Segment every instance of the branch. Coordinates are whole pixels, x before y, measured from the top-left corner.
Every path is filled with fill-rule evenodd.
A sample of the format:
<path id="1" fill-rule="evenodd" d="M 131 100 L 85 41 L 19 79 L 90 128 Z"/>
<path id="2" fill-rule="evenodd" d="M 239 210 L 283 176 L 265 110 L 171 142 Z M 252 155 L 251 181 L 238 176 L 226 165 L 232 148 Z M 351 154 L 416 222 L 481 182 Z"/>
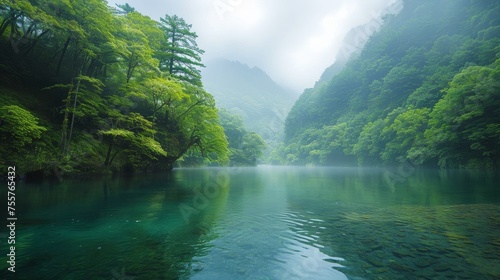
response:
<path id="1" fill-rule="evenodd" d="M 204 100 L 199 100 L 191 106 L 184 112 L 182 113 L 178 116 L 176 117 L 179 118 L 180 118 L 186 114 L 190 111 L 196 106 L 202 103 L 203 101 Z"/>

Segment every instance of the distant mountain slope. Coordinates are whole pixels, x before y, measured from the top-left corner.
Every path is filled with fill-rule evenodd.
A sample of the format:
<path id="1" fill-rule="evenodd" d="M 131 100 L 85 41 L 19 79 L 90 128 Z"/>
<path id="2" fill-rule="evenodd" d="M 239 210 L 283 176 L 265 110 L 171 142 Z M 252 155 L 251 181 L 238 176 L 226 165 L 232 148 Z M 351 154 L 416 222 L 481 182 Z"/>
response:
<path id="1" fill-rule="evenodd" d="M 500 90 L 498 86 L 500 59 L 500 1 L 438 0 L 405 0 L 403 9 L 398 15 L 386 17 L 384 26 L 366 43 L 362 52 L 343 66 L 339 65 L 327 70 L 315 87 L 304 92 L 295 104 L 287 117 L 285 127 L 285 146 L 278 151 L 282 162 L 290 164 L 337 164 L 350 163 L 371 164 L 396 164 L 406 161 L 413 165 L 425 164 L 446 167 L 498 167 L 500 155 Z"/>
<path id="2" fill-rule="evenodd" d="M 217 107 L 224 108 L 243 117 L 244 123 L 248 130 L 258 133 L 266 142 L 269 149 L 274 147 L 283 139 L 284 121 L 286 116 L 298 94 L 290 90 L 285 89 L 276 84 L 264 71 L 258 68 L 251 68 L 246 65 L 239 62 L 222 59 L 217 59 L 206 63 L 206 67 L 202 73 L 202 79 L 205 89 L 215 97 Z"/>
<path id="3" fill-rule="evenodd" d="M 403 7 L 403 0 L 396 0 L 393 4 L 380 12 L 380 14 L 372 14 L 373 18 L 367 23 L 363 25 L 357 26 L 350 30 L 345 36 L 342 41 L 335 59 L 335 62 L 324 71 L 319 80 L 315 84 L 314 88 L 318 88 L 322 85 L 330 81 L 330 79 L 341 72 L 349 60 L 351 60 L 359 56 L 365 45 L 373 34 L 379 30 L 384 24 L 384 18 L 399 13 Z"/>

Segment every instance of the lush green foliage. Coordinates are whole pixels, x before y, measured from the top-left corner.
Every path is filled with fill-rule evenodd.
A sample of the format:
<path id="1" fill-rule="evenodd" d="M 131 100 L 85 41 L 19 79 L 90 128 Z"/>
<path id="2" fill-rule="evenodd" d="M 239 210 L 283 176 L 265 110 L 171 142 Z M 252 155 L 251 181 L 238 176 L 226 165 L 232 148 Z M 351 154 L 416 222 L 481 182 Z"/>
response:
<path id="1" fill-rule="evenodd" d="M 128 5 L 120 5 L 115 9 L 107 6 L 104 0 L 51 1 L 0 0 L 0 79 L 1 83 L 0 94 L 1 165 L 14 164 L 22 167 L 19 172 L 27 172 L 45 168 L 49 171 L 85 171 L 170 169 L 177 160 L 187 153 L 195 152 L 212 162 L 227 163 L 229 154 L 227 138 L 221 125 L 213 97 L 202 88 L 198 69 L 203 51 L 196 46 L 196 36 L 182 18 L 168 15 L 159 23 L 139 13 Z"/>
<path id="2" fill-rule="evenodd" d="M 233 115 L 227 110 L 223 109 L 219 112 L 221 123 L 225 131 L 228 138 L 229 146 L 229 158 L 232 165 L 252 166 L 257 164 L 258 159 L 262 157 L 264 148 L 266 147 L 264 140 L 257 134 L 253 132 L 250 132 L 245 129 L 242 117 L 238 115 Z"/>
<path id="3" fill-rule="evenodd" d="M 254 166 L 263 161 L 263 153 L 266 148 L 266 144 L 259 134 L 247 131 L 244 124 L 241 116 L 230 113 L 228 110 L 221 108 L 218 113 L 221 125 L 227 138 L 229 154 L 223 161 L 219 160 L 214 161 L 207 157 L 203 157 L 203 151 L 190 150 L 181 157 L 177 163 L 181 166 L 194 166 L 219 165 L 222 163 L 227 163 L 232 166 Z"/>
<path id="4" fill-rule="evenodd" d="M 24 151 L 34 147 L 33 140 L 40 138 L 43 132 L 45 132 L 47 129 L 37 124 L 39 120 L 28 111 L 16 105 L 7 105 L 0 108 L 0 141 L 2 144 L 0 147 L 0 153 L 2 156 L 0 164 L 3 165 L 13 165 L 16 159 L 16 155 L 24 152 Z"/>
<path id="5" fill-rule="evenodd" d="M 196 66 L 203 67 L 200 55 L 205 52 L 197 46 L 196 42 L 197 34 L 191 31 L 191 25 L 186 23 L 183 19 L 175 15 L 173 16 L 166 15 L 165 18 L 161 18 L 161 27 L 168 39 L 167 44 L 164 45 L 158 57 L 160 61 L 159 68 L 167 71 L 172 75 L 196 85 L 201 86 L 201 79 L 200 70 L 198 70 Z"/>
<path id="6" fill-rule="evenodd" d="M 475 66 L 467 67 L 454 77 L 449 87 L 445 91 L 444 97 L 435 105 L 428 122 L 429 127 L 425 132 L 425 137 L 428 141 L 427 154 L 438 158 L 441 166 L 459 165 L 468 164 L 473 166 L 492 165 L 496 163 L 500 156 L 500 58 L 491 67 Z"/>
<path id="7" fill-rule="evenodd" d="M 496 1 L 471 1 L 459 0 L 421 1 L 407 0 L 400 15 L 385 18 L 385 25 L 369 41 L 360 55 L 348 63 L 341 72 L 312 89 L 306 90 L 294 106 L 286 120 L 285 143 L 275 154 L 276 160 L 287 164 L 343 164 L 347 163 L 374 164 L 396 164 L 406 161 L 415 165 L 438 165 L 442 167 L 498 167 L 499 162 L 500 124 L 499 114 L 500 102 L 499 74 L 500 42 L 500 3 Z"/>
<path id="8" fill-rule="evenodd" d="M 15 105 L 11 105 L 9 106 L 2 106 L 0 113 L 0 118 L 2 121 L 2 125 L 0 126 L 1 138 L 3 143 L 12 143 L 11 147 L 17 149 L 21 149 L 24 145 L 32 143 L 32 139 L 40 138 L 41 135 L 46 129 L 38 125 L 38 120 L 30 112 Z"/>

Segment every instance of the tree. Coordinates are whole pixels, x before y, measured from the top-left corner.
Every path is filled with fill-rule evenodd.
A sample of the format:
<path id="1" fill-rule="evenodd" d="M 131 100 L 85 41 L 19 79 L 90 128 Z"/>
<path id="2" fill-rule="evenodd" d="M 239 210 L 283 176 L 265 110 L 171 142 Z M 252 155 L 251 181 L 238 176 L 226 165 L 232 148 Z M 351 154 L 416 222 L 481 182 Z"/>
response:
<path id="1" fill-rule="evenodd" d="M 129 115 L 125 116 L 115 112 L 114 116 L 114 120 L 108 130 L 101 130 L 98 132 L 108 144 L 106 155 L 104 162 L 104 166 L 110 166 L 118 153 L 125 151 L 127 152 L 129 156 L 137 154 L 150 160 L 155 160 L 160 156 L 166 156 L 167 154 L 158 142 L 153 139 L 154 132 L 153 128 L 153 124 L 137 113 L 130 113 Z"/>
<path id="2" fill-rule="evenodd" d="M 398 115 L 392 123 L 388 124 L 382 131 L 383 134 L 393 134 L 393 137 L 389 138 L 380 156 L 386 163 L 404 162 L 406 160 L 411 160 L 422 164 L 422 158 L 418 158 L 416 150 L 425 145 L 424 138 L 424 132 L 427 127 L 430 110 L 429 108 L 421 108 L 417 109 L 409 108 L 408 110 Z"/>
<path id="3" fill-rule="evenodd" d="M 215 101 L 213 97 L 202 89 L 188 83 L 183 83 L 184 92 L 188 95 L 188 99 L 178 100 L 171 103 L 166 109 L 164 117 L 158 120 L 158 125 L 167 127 L 165 131 L 158 135 L 158 139 L 166 149 L 169 154 L 165 160 L 166 165 L 170 166 L 178 159 L 191 150 L 197 151 L 204 157 L 213 162 L 217 162 L 221 164 L 227 163 L 228 157 L 228 143 L 219 119 L 218 112 L 215 106 Z"/>
<path id="4" fill-rule="evenodd" d="M 474 165 L 488 165 L 493 166 L 497 164 L 500 156 L 500 96 L 500 58 L 492 66 L 471 66 L 463 70 L 453 78 L 449 88 L 445 90 L 445 95 L 434 107 L 430 115 L 429 128 L 424 134 L 430 148 L 427 157 L 431 158 L 436 157 L 439 161 L 439 165 L 443 167 L 452 167 Z"/>
<path id="5" fill-rule="evenodd" d="M 116 17 L 115 20 L 117 24 L 115 36 L 117 47 L 117 51 L 120 56 L 120 61 L 124 61 L 121 66 L 125 65 L 125 73 L 127 85 L 133 77 L 137 69 L 139 69 L 146 73 L 149 71 L 154 72 L 159 72 L 158 65 L 158 60 L 153 57 L 154 52 L 158 50 L 162 41 L 165 39 L 163 32 L 159 27 L 157 22 L 148 17 L 132 11 L 125 14 L 124 16 Z"/>
<path id="6" fill-rule="evenodd" d="M 91 119 L 97 117 L 100 111 L 102 111 L 105 107 L 104 101 L 101 97 L 100 94 L 104 85 L 100 80 L 86 76 L 80 75 L 73 80 L 70 84 L 57 84 L 43 89 L 46 90 L 61 88 L 68 89 L 67 97 L 64 101 L 64 114 L 60 144 L 61 153 L 64 157 L 70 150 L 70 146 L 73 133 L 73 129 L 75 125 L 75 116 Z"/>
<path id="7" fill-rule="evenodd" d="M 19 150 L 24 146 L 31 143 L 35 139 L 40 138 L 42 133 L 48 129 L 38 125 L 38 119 L 28 111 L 16 105 L 7 105 L 0 108 L 0 118 L 1 122 L 0 129 L 0 136 L 2 140 L 2 143 L 10 143 L 10 147 Z M 6 144 L 1 146 L 3 147 L 7 148 Z"/>
<path id="8" fill-rule="evenodd" d="M 148 98 L 152 109 L 152 114 L 151 118 L 153 123 L 157 122 L 158 117 L 161 115 L 165 123 L 169 123 L 171 113 L 175 110 L 175 104 L 179 104 L 180 101 L 185 101 L 190 98 L 183 90 L 182 85 L 176 81 L 172 79 L 157 78 L 153 78 L 145 81 L 144 83 L 146 91 L 145 92 L 145 97 Z"/>
<path id="9" fill-rule="evenodd" d="M 354 145 L 353 152 L 356 156 L 359 164 L 374 163 L 379 162 L 380 153 L 383 149 L 383 145 L 380 134 L 385 124 L 383 119 L 378 119 L 373 122 L 368 122 L 363 128 L 359 136 L 358 142 Z"/>
<path id="10" fill-rule="evenodd" d="M 47 34 L 52 26 L 58 22 L 43 10 L 26 0 L 19 0 L 17 1 L 0 1 L 0 37 L 6 32 L 8 31 L 8 39 L 12 47 L 13 51 L 17 54 L 21 53 L 25 55 L 31 51 L 41 38 Z"/>
<path id="11" fill-rule="evenodd" d="M 122 5 L 118 4 L 115 4 L 118 8 L 116 12 L 117 14 L 124 15 L 122 14 L 127 15 L 136 11 L 134 7 L 131 6 L 127 3 L 126 3 Z"/>
<path id="12" fill-rule="evenodd" d="M 196 33 L 190 30 L 193 25 L 188 24 L 181 18 L 175 15 L 173 16 L 166 15 L 165 18 L 160 19 L 162 30 L 165 32 L 167 39 L 162 49 L 158 52 L 156 56 L 160 61 L 159 67 L 162 71 L 166 71 L 181 80 L 186 81 L 194 85 L 201 86 L 201 77 L 200 70 L 196 67 L 205 67 L 201 62 L 201 55 L 205 52 L 198 47 L 196 41 L 197 36 Z"/>
<path id="13" fill-rule="evenodd" d="M 247 131 L 244 126 L 243 120 L 240 115 L 234 115 L 223 108 L 219 113 L 221 124 L 227 137 L 229 144 L 229 159 L 231 165 L 245 165 L 252 166 L 256 165 L 259 159 L 263 154 L 263 150 L 267 147 L 261 136 L 256 133 Z"/>
<path id="14" fill-rule="evenodd" d="M 243 137 L 241 144 L 241 148 L 240 148 L 242 152 L 241 157 L 241 161 L 243 164 L 252 166 L 256 165 L 259 158 L 263 156 L 263 151 L 266 147 L 265 143 L 261 136 L 254 132 L 247 132 Z"/>
<path id="15" fill-rule="evenodd" d="M 48 131 L 45 127 L 38 125 L 38 119 L 28 111 L 16 105 L 8 105 L 0 107 L 0 141 L 3 145 L 0 145 L 0 165 L 2 168 L 6 165 L 14 163 L 19 164 L 24 161 L 23 159 L 32 151 L 30 146 L 35 139 L 39 139 L 42 135 L 43 132 Z"/>
<path id="16" fill-rule="evenodd" d="M 50 47 L 51 55 L 51 59 L 57 59 L 57 63 L 49 63 L 56 66 L 55 74 L 65 77 L 73 78 L 80 74 L 92 77 L 98 77 L 103 78 L 105 75 L 105 69 L 108 64 L 116 62 L 116 46 L 113 35 L 113 31 L 115 27 L 113 23 L 113 17 L 104 1 L 98 0 L 89 0 L 59 1 L 42 0 L 38 1 L 33 1 L 38 9 L 44 12 L 53 19 L 47 27 L 51 32 L 51 36 L 45 41 L 45 46 Z M 64 64 L 65 60 L 70 60 L 70 63 Z"/>
<path id="17" fill-rule="evenodd" d="M 219 117 L 223 128 L 228 139 L 229 145 L 232 148 L 237 146 L 241 141 L 243 137 L 247 132 L 244 126 L 243 119 L 241 115 L 231 114 L 228 110 L 224 109 L 219 109 Z"/>

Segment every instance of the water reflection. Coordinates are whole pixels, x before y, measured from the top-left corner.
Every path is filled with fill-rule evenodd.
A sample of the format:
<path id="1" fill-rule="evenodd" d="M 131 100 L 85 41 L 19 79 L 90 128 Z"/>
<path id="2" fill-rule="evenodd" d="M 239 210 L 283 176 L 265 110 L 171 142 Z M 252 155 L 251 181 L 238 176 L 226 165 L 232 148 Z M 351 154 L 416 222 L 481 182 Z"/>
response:
<path id="1" fill-rule="evenodd" d="M 307 219 L 300 214 L 289 211 L 289 204 L 287 196 L 287 186 L 279 179 L 282 174 L 275 174 L 276 170 L 254 169 L 240 169 L 230 173 L 230 198 L 227 210 L 218 222 L 215 230 L 219 237 L 211 242 L 212 247 L 207 255 L 194 259 L 205 264 L 205 269 L 195 274 L 191 279 L 343 279 L 347 279 L 345 275 L 334 268 L 341 267 L 342 258 L 327 255 L 319 237 L 318 232 L 326 229 L 320 219 Z"/>
<path id="2" fill-rule="evenodd" d="M 457 277 L 467 279 L 499 279 L 500 272 L 494 264 L 500 261 L 500 193 L 496 185 L 499 175 L 477 172 L 417 170 L 392 187 L 387 182 L 383 169 L 337 168 L 300 168 L 260 167 L 256 168 L 216 168 L 175 170 L 172 174 L 142 174 L 129 178 L 112 178 L 83 181 L 66 181 L 59 184 L 32 185 L 20 183 L 16 190 L 19 218 L 16 245 L 16 279 L 110 279 L 125 275 L 139 279 L 370 279 L 379 277 L 387 279 L 433 279 Z M 8 263 L 0 263 L 0 279 L 10 279 L 13 275 L 5 273 Z M 0 189 L 0 201 L 6 201 L 5 189 Z M 1 242 L 0 251 L 7 251 L 6 242 Z"/>
<path id="3" fill-rule="evenodd" d="M 199 186 L 198 182 L 173 178 L 169 175 L 148 175 L 147 177 L 120 179 L 109 179 L 82 182 L 68 181 L 52 185 L 41 185 L 19 184 L 17 196 L 21 198 L 18 208 L 20 226 L 17 231 L 17 255 L 16 266 L 17 270 L 16 279 L 110 279 L 116 273 L 126 270 L 126 274 L 141 279 L 186 279 L 198 268 L 192 263 L 193 256 L 202 255 L 207 250 L 208 242 L 217 236 L 207 234 L 225 197 L 223 194 L 212 200 L 210 206 L 200 212 L 200 215 L 189 224 L 184 220 L 178 208 L 178 204 L 191 198 L 192 189 Z M 6 270 L 2 268 L 0 279 L 10 279 L 13 275 L 3 274 Z M 7 250 L 3 242 L 0 249 Z"/>

